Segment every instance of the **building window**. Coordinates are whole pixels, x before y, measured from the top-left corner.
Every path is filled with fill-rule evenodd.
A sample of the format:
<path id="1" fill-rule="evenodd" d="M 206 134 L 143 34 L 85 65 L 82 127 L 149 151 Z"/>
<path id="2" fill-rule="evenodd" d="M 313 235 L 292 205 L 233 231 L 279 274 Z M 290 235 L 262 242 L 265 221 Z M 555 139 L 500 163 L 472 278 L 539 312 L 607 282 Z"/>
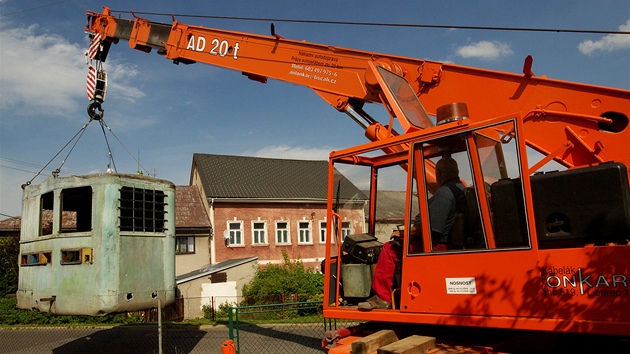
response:
<path id="1" fill-rule="evenodd" d="M 232 221 L 228 222 L 228 228 L 229 236 L 228 238 L 229 242 L 229 246 L 240 246 L 244 245 L 243 240 L 243 236 L 242 221 Z"/>
<path id="2" fill-rule="evenodd" d="M 130 187 L 122 187 L 120 190 L 120 231 L 147 232 L 165 232 L 165 193 L 162 191 Z"/>
<path id="3" fill-rule="evenodd" d="M 253 244 L 256 245 L 267 244 L 266 233 L 266 223 L 262 221 L 254 221 L 256 222 L 252 222 L 253 240 Z"/>
<path id="4" fill-rule="evenodd" d="M 176 238 L 176 254 L 186 254 L 195 253 L 195 237 L 191 236 L 179 236 L 177 237 Z"/>
<path id="5" fill-rule="evenodd" d="M 276 243 L 279 244 L 290 244 L 289 229 L 289 227 L 288 222 L 284 221 L 277 221 L 276 224 Z"/>
<path id="6" fill-rule="evenodd" d="M 326 221 L 320 221 L 319 224 L 319 242 L 322 243 L 326 243 L 326 225 L 327 227 Z"/>
<path id="7" fill-rule="evenodd" d="M 298 221 L 298 231 L 299 235 L 298 244 L 312 244 L 311 233 L 311 225 L 310 221 Z"/>
<path id="8" fill-rule="evenodd" d="M 342 222 L 342 242 L 344 241 L 346 237 L 352 233 L 352 231 L 350 228 L 350 222 Z"/>

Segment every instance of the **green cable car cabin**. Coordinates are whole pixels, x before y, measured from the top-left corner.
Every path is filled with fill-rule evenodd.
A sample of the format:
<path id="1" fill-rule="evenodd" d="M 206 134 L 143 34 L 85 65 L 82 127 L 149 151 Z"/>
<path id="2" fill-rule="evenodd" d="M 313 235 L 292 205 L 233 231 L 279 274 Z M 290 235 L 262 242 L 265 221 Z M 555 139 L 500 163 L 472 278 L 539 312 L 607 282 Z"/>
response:
<path id="1" fill-rule="evenodd" d="M 175 293 L 175 186 L 172 182 L 139 175 L 107 173 L 82 176 L 50 177 L 39 185 L 26 185 L 23 192 L 22 223 L 20 242 L 19 279 L 17 295 L 17 307 L 64 315 L 88 315 L 95 316 L 119 312 L 140 310 L 155 307 L 168 305 L 174 301 Z"/>

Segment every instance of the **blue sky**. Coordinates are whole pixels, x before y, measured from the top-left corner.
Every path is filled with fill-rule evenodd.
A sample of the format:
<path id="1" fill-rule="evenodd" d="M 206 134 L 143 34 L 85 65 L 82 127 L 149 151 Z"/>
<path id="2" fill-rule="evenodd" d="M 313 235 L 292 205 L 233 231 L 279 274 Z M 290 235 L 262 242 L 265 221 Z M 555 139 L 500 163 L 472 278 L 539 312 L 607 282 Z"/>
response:
<path id="1" fill-rule="evenodd" d="M 88 121 L 85 85 L 87 70 L 84 53 L 89 43 L 84 30 L 86 10 L 101 11 L 104 5 L 114 10 L 179 14 L 336 21 L 471 26 L 630 31 L 630 4 L 627 0 L 577 1 L 313 1 L 116 1 L 0 0 L 0 219 L 21 214 L 21 185 L 34 177 Z M 326 160 L 329 151 L 364 143 L 366 139 L 360 127 L 327 104 L 307 88 L 276 81 L 261 84 L 248 80 L 239 73 L 202 64 L 176 66 L 154 53 L 147 54 L 129 49 L 126 41 L 112 46 L 105 68 L 110 76 L 104 119 L 114 135 L 106 135 L 119 173 L 135 173 L 139 166 L 126 150 L 131 152 L 150 173 L 180 185 L 188 184 L 193 153 L 205 153 Z M 330 25 L 276 22 L 276 33 L 286 38 L 518 73 L 527 54 L 534 57 L 534 74 L 557 79 L 625 89 L 630 89 L 630 36 L 580 33 L 530 32 Z M 60 169 L 63 176 L 106 172 L 109 161 L 106 142 L 99 124 L 92 122 Z M 222 20 L 185 17 L 178 20 L 190 24 L 269 35 L 269 22 Z M 61 165 L 68 152 L 67 147 L 32 183 L 40 183 Z M 170 17 L 145 16 L 154 21 L 171 23 Z"/>

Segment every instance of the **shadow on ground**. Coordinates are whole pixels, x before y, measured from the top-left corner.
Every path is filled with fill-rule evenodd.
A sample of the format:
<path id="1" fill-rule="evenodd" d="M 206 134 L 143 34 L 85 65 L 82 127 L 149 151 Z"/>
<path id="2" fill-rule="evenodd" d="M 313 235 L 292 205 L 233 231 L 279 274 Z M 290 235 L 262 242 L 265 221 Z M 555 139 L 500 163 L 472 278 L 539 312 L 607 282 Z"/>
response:
<path id="1" fill-rule="evenodd" d="M 120 326 L 109 329 L 104 329 L 74 340 L 58 347 L 53 349 L 51 353 L 89 353 L 93 354 L 104 353 L 158 353 L 159 343 L 159 332 L 157 326 L 142 326 L 133 325 L 129 326 Z M 162 332 L 163 344 L 162 348 L 164 353 L 188 353 L 193 349 L 207 332 L 200 330 L 195 326 L 186 325 L 164 326 Z"/>

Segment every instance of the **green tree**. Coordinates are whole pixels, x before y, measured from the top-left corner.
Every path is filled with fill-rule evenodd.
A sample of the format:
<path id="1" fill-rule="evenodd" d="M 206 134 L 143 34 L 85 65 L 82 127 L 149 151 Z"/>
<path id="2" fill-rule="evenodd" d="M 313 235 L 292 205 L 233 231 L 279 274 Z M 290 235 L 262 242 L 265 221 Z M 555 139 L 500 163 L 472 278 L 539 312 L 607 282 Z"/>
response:
<path id="1" fill-rule="evenodd" d="M 298 300 L 302 301 L 321 300 L 321 296 L 323 292 L 324 279 L 322 274 L 316 272 L 312 269 L 306 269 L 302 261 L 298 259 L 297 261 L 291 262 L 287 253 L 282 251 L 284 262 L 280 265 L 270 264 L 258 269 L 253 279 L 247 284 L 243 286 L 243 295 L 245 298 L 245 303 L 249 305 L 256 304 L 272 303 L 277 302 L 282 295 L 286 296 L 294 294 L 298 294 Z"/>
<path id="2" fill-rule="evenodd" d="M 4 296 L 7 294 L 16 294 L 18 283 L 18 264 L 17 262 L 19 254 L 19 238 L 10 236 L 6 237 L 0 237 L 0 297 Z"/>

